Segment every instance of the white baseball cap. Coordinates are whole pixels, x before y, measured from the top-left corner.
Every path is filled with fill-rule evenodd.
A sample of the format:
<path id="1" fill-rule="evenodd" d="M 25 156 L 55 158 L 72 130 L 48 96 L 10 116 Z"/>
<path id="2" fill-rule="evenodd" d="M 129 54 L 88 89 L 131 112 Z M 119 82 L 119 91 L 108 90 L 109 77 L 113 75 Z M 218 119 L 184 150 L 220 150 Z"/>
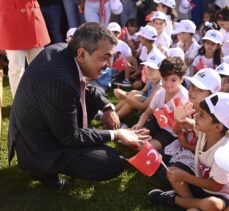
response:
<path id="1" fill-rule="evenodd" d="M 107 25 L 107 29 L 113 32 L 114 31 L 121 33 L 119 32 L 121 32 L 121 28 L 120 25 L 116 22 L 111 22 Z"/>
<path id="2" fill-rule="evenodd" d="M 156 11 L 151 19 L 152 22 L 154 20 L 157 19 L 165 20 L 166 22 L 167 18 L 166 15 L 164 15 L 166 14 L 160 11 Z"/>
<path id="3" fill-rule="evenodd" d="M 147 25 L 145 27 L 140 30 L 140 31 L 135 34 L 138 35 L 139 35 L 149 40 L 156 40 L 157 38 L 157 32 L 156 30 L 153 26 Z"/>
<path id="4" fill-rule="evenodd" d="M 206 102 L 208 106 L 211 113 L 212 114 L 214 114 L 218 121 L 223 124 L 226 128 L 229 128 L 229 93 L 222 92 L 218 92 L 218 93 L 213 94 L 206 98 L 205 99 Z"/>
<path id="5" fill-rule="evenodd" d="M 166 55 L 169 57 L 179 57 L 184 61 L 185 60 L 185 56 L 184 52 L 181 48 L 177 47 L 173 48 L 170 48 L 166 50 Z"/>
<path id="6" fill-rule="evenodd" d="M 153 52 L 146 61 L 141 63 L 142 64 L 150 67 L 154 69 L 159 69 L 160 66 L 162 61 L 167 57 L 164 54 L 159 51 L 155 52 Z"/>
<path id="7" fill-rule="evenodd" d="M 196 30 L 196 26 L 194 22 L 190 20 L 181 20 L 176 27 L 176 28 L 173 32 L 173 34 L 178 34 L 184 32 L 190 33 L 194 34 Z"/>
<path id="8" fill-rule="evenodd" d="M 161 3 L 171 8 L 175 8 L 176 7 L 176 3 L 175 0 L 154 0 L 154 2 L 158 4 Z"/>
<path id="9" fill-rule="evenodd" d="M 222 57 L 223 63 L 225 63 L 229 64 L 229 55 L 228 56 L 224 56 L 223 59 Z"/>
<path id="10" fill-rule="evenodd" d="M 192 7 L 189 0 L 181 0 L 179 6 L 178 11 L 182 14 L 187 14 L 192 8 Z"/>
<path id="11" fill-rule="evenodd" d="M 73 36 L 73 35 L 77 29 L 78 28 L 71 28 L 67 31 L 66 36 L 66 38 L 69 38 Z"/>
<path id="12" fill-rule="evenodd" d="M 217 30 L 208 30 L 202 39 L 203 40 L 209 40 L 213 42 L 213 43 L 220 44 L 220 46 L 223 42 L 223 36 L 221 32 Z"/>
<path id="13" fill-rule="evenodd" d="M 229 64 L 225 63 L 220 64 L 219 66 L 217 66 L 215 70 L 221 75 L 229 76 Z"/>
<path id="14" fill-rule="evenodd" d="M 204 90 L 209 90 L 212 92 L 210 93 L 215 93 L 219 91 L 221 88 L 221 78 L 217 71 L 211 68 L 204 68 L 200 70 L 193 76 L 192 77 L 184 76 L 184 78 L 188 80 L 197 87 Z"/>

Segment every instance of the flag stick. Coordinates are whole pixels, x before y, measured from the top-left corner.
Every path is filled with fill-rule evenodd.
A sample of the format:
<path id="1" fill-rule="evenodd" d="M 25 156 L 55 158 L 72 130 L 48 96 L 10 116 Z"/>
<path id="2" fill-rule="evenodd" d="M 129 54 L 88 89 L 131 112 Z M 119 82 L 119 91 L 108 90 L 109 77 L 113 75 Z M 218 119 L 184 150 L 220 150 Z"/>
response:
<path id="1" fill-rule="evenodd" d="M 162 161 L 164 160 L 161 160 L 162 165 L 164 166 L 166 170 L 168 169 L 167 165 Z"/>

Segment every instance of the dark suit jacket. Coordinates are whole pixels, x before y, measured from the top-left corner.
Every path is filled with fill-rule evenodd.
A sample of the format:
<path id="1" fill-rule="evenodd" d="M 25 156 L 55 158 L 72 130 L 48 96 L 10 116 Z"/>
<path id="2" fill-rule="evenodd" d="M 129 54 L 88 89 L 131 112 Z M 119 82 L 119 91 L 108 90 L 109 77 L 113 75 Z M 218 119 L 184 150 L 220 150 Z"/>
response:
<path id="1" fill-rule="evenodd" d="M 14 146 L 16 149 L 19 167 L 28 170 L 38 170 L 50 173 L 55 173 L 60 172 L 63 167 L 72 159 L 68 156 L 68 150 L 73 150 L 77 148 L 102 144 L 111 138 L 108 130 L 103 130 L 82 129 L 82 110 L 80 102 L 80 87 L 78 70 L 72 52 L 64 44 L 56 44 L 48 47 L 39 54 L 27 68 L 20 82 L 13 102 L 11 111 L 8 138 L 9 163 L 14 155 Z M 95 109 L 102 108 L 108 101 L 103 98 L 92 89 L 85 97 L 89 99 L 95 103 L 93 105 Z"/>

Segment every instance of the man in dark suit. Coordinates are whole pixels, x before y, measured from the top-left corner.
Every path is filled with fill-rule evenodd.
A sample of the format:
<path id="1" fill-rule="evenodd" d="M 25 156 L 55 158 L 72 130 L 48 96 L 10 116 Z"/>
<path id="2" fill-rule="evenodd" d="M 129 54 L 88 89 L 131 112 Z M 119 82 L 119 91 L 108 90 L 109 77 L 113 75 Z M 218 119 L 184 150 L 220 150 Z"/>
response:
<path id="1" fill-rule="evenodd" d="M 104 142 L 121 139 L 126 145 L 134 145 L 138 147 L 142 145 L 142 136 L 130 130 L 121 129 L 113 130 L 94 130 L 85 127 L 84 121 L 85 113 L 82 94 L 84 89 L 79 86 L 84 79 L 92 80 L 97 78 L 103 68 L 111 65 L 112 57 L 114 53 L 114 48 L 117 42 L 114 36 L 104 27 L 95 23 L 87 23 L 79 28 L 68 45 L 64 44 L 56 44 L 48 47 L 40 53 L 28 67 L 20 82 L 12 107 L 10 119 L 8 138 L 9 162 L 12 160 L 15 148 L 16 150 L 19 168 L 30 171 L 31 175 L 37 178 L 46 186 L 59 188 L 61 185 L 57 175 L 60 173 L 74 177 L 95 180 L 106 180 L 117 176 L 124 170 L 126 162 L 125 158 L 121 156 L 113 149 L 105 145 Z M 111 109 L 110 105 L 98 94 L 91 88 L 86 90 L 86 98 L 92 102 L 95 109 L 103 107 L 105 112 Z"/>

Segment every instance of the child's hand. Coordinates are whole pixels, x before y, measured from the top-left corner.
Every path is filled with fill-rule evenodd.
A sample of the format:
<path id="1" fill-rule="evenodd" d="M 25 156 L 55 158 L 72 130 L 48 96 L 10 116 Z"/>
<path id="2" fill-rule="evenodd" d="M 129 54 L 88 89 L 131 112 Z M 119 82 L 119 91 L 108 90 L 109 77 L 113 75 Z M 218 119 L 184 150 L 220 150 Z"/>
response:
<path id="1" fill-rule="evenodd" d="M 183 105 L 181 103 L 178 105 L 179 106 L 175 108 L 174 113 L 174 117 L 175 121 L 179 123 L 183 123 L 186 122 L 186 118 L 188 117 L 195 112 L 195 109 L 193 109 L 193 104 L 189 102 L 187 102 L 187 103 Z"/>
<path id="2" fill-rule="evenodd" d="M 167 177 L 170 182 L 185 182 L 185 179 L 188 174 L 189 173 L 179 168 L 172 166 L 173 167 L 169 167 L 167 170 Z"/>
<path id="3" fill-rule="evenodd" d="M 183 132 L 181 130 L 180 133 L 177 134 L 177 137 L 179 142 L 182 147 L 185 147 L 187 144 L 188 143 Z"/>
<path id="4" fill-rule="evenodd" d="M 142 128 L 142 126 L 141 125 L 137 123 L 138 124 L 133 125 L 132 128 L 133 130 L 137 130 Z"/>
<path id="5" fill-rule="evenodd" d="M 128 93 L 118 88 L 116 89 L 114 89 L 114 94 L 116 98 L 120 99 L 123 97 L 121 96 L 126 96 L 127 94 Z"/>

